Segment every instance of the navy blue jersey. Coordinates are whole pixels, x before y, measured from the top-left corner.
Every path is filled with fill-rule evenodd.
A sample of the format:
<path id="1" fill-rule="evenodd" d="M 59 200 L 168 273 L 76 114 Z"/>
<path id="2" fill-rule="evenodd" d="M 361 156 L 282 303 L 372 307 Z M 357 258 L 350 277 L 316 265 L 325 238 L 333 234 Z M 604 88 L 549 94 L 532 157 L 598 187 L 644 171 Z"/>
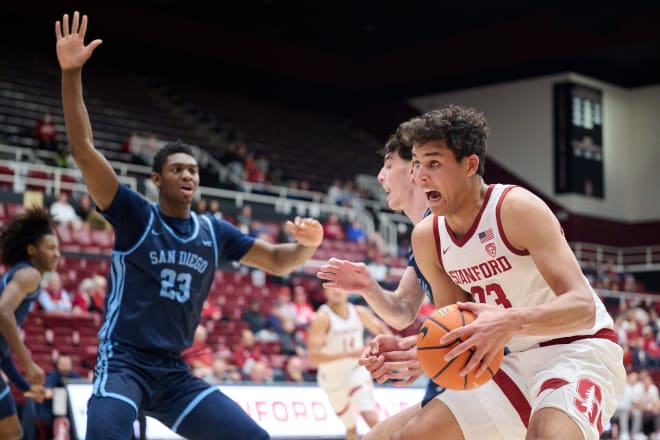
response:
<path id="1" fill-rule="evenodd" d="M 431 302 L 432 304 L 434 301 L 431 288 L 428 282 L 424 277 L 419 268 L 415 260 L 412 248 L 411 248 L 408 255 L 408 266 L 413 267 L 417 275 L 420 284 L 423 290 Z M 424 213 L 424 217 L 430 216 L 431 212 L 428 207 Z"/>
<path id="2" fill-rule="evenodd" d="M 192 344 L 194 332 L 200 320 L 200 313 L 214 278 L 214 273 L 220 260 L 239 261 L 255 242 L 232 225 L 208 215 L 199 216 L 194 213 L 187 219 L 167 218 L 160 213 L 157 204 L 150 204 L 140 196 L 121 185 L 115 197 L 104 216 L 114 225 L 117 239 L 113 250 L 108 289 L 105 320 L 99 333 L 99 339 L 117 342 L 141 349 L 164 351 L 178 354 Z"/>
<path id="3" fill-rule="evenodd" d="M 37 290 L 26 295 L 15 311 L 15 320 L 19 329 L 32 309 L 35 301 L 42 289 L 37 288 Z M 28 262 L 22 262 L 13 266 L 4 274 L 0 280 L 0 296 L 16 272 L 21 269 L 27 267 L 32 267 Z M 10 349 L 8 344 L 4 338 L 0 334 L 0 356 L 4 358 L 8 357 L 10 353 Z"/>

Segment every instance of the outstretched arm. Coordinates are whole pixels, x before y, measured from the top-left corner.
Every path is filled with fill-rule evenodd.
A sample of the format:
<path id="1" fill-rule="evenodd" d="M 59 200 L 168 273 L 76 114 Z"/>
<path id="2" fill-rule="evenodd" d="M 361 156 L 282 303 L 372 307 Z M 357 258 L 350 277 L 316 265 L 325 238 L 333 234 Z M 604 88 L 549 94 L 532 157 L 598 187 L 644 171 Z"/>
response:
<path id="1" fill-rule="evenodd" d="M 70 26 L 68 13 L 64 15 L 61 24 L 58 20 L 55 25 L 57 55 L 62 75 L 62 101 L 67 134 L 71 149 L 71 154 L 81 171 L 90 194 L 97 206 L 103 210 L 107 209 L 115 196 L 119 183 L 118 177 L 106 159 L 94 148 L 91 122 L 83 98 L 82 75 L 82 68 L 94 51 L 103 42 L 97 39 L 84 46 L 84 39 L 87 28 L 87 16 L 83 15 L 81 20 L 80 15 L 76 10 Z"/>
<path id="2" fill-rule="evenodd" d="M 405 270 L 400 282 L 395 291 L 389 291 L 382 288 L 370 273 L 364 263 L 356 263 L 331 257 L 328 263 L 321 267 L 317 275 L 320 279 L 325 280 L 322 287 L 329 288 L 335 288 L 346 291 L 358 293 L 363 296 L 372 309 L 389 324 L 400 330 L 405 328 L 413 322 L 417 315 L 424 297 L 424 293 L 413 268 L 409 267 Z"/>
<path id="3" fill-rule="evenodd" d="M 316 251 L 323 239 L 323 230 L 321 225 L 316 219 L 296 217 L 295 222 L 287 221 L 287 228 L 298 243 L 272 244 L 260 239 L 255 240 L 253 245 L 240 261 L 243 264 L 262 269 L 269 273 L 280 276 L 288 274 L 306 262 Z"/>

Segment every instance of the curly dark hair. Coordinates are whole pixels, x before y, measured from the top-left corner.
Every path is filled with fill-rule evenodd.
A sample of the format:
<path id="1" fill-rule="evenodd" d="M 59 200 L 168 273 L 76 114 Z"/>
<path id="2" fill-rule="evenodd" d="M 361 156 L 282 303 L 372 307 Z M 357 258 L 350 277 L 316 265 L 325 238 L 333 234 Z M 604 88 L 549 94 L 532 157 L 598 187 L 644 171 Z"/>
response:
<path id="1" fill-rule="evenodd" d="M 183 153 L 188 155 L 194 158 L 193 151 L 190 145 L 184 144 L 180 139 L 175 142 L 170 142 L 165 144 L 155 155 L 153 160 L 152 171 L 160 174 L 165 163 L 168 157 L 174 154 Z"/>
<path id="2" fill-rule="evenodd" d="M 30 259 L 27 250 L 28 245 L 36 245 L 44 235 L 55 234 L 55 230 L 52 216 L 45 210 L 41 208 L 32 208 L 15 217 L 12 221 L 5 225 L 0 233 L 0 262 L 10 266 Z"/>
<path id="3" fill-rule="evenodd" d="M 473 154 L 479 156 L 479 167 L 476 174 L 483 176 L 485 169 L 485 158 L 487 146 L 488 126 L 484 115 L 472 108 L 451 105 L 445 108 L 430 111 L 401 124 L 398 130 L 398 134 L 407 144 L 423 144 L 434 141 L 444 141 L 455 156 L 457 161 Z"/>
<path id="4" fill-rule="evenodd" d="M 402 138 L 398 132 L 390 135 L 383 148 L 379 152 L 382 156 L 386 156 L 390 154 L 396 153 L 403 159 L 407 161 L 412 161 L 412 144 L 406 143 Z"/>

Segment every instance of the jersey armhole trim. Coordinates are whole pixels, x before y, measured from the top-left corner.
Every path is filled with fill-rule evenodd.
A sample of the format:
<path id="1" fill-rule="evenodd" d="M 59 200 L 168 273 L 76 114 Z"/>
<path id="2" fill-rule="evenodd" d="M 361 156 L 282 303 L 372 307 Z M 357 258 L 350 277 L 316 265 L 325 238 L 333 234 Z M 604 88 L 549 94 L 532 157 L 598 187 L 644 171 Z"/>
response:
<path id="1" fill-rule="evenodd" d="M 520 256 L 528 256 L 530 253 L 526 250 L 521 250 L 514 247 L 508 240 L 504 231 L 501 219 L 501 206 L 507 193 L 518 186 L 511 185 L 513 186 L 507 186 L 502 192 L 497 202 L 496 209 L 496 218 L 498 230 L 502 240 L 507 248 L 513 253 Z"/>

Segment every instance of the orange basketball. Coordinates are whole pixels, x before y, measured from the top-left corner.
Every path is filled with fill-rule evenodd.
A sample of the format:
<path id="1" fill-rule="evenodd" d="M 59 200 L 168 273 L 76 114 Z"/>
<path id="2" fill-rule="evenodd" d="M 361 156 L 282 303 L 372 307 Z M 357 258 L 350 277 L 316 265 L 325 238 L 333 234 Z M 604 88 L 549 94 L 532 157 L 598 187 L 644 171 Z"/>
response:
<path id="1" fill-rule="evenodd" d="M 460 376 L 459 372 L 468 362 L 475 350 L 474 346 L 466 352 L 447 362 L 444 359 L 445 354 L 462 342 L 460 338 L 443 345 L 438 341 L 451 330 L 468 324 L 477 318 L 472 312 L 465 310 L 460 310 L 456 304 L 452 305 L 435 310 L 424 322 L 420 328 L 417 340 L 417 354 L 422 369 L 427 376 L 437 384 L 446 388 L 456 390 L 473 389 L 488 382 L 495 374 L 499 368 L 504 354 L 503 350 L 499 355 L 495 357 L 486 371 L 479 376 L 475 376 L 476 369 L 464 376 Z"/>

